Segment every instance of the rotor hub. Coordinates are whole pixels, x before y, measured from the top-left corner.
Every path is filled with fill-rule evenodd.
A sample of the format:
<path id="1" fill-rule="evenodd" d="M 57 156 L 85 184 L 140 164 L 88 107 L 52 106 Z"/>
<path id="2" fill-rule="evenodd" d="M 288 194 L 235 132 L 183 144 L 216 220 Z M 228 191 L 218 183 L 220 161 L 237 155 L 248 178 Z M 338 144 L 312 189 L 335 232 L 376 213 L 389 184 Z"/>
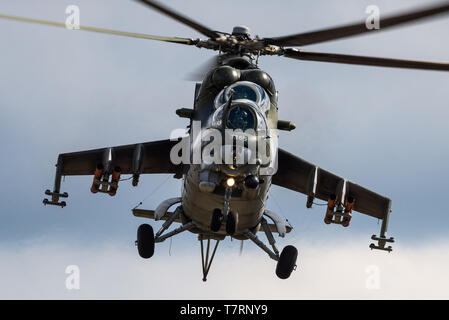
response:
<path id="1" fill-rule="evenodd" d="M 250 29 L 248 27 L 244 26 L 236 26 L 233 28 L 232 35 L 233 35 L 237 37 L 242 36 L 249 38 L 250 38 Z"/>

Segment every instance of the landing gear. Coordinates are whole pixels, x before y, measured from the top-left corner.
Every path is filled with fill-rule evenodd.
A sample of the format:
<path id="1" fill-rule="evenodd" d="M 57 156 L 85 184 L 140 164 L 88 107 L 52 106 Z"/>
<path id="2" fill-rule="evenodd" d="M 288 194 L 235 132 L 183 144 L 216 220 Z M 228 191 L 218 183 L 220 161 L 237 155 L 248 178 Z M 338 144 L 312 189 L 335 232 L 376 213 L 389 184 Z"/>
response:
<path id="1" fill-rule="evenodd" d="M 210 225 L 211 231 L 216 232 L 217 232 L 220 230 L 222 223 L 223 219 L 223 215 L 220 209 L 217 208 L 213 210 L 211 217 L 211 223 Z"/>
<path id="2" fill-rule="evenodd" d="M 223 222 L 225 222 L 226 226 L 226 231 L 228 235 L 232 236 L 236 232 L 238 223 L 238 213 L 230 211 L 230 203 L 233 187 L 228 185 L 225 190 L 224 202 L 223 206 L 223 210 L 218 209 L 220 208 L 215 208 L 212 213 L 211 218 L 210 228 L 212 232 L 218 232 L 220 229 Z M 231 179 L 235 182 L 233 178 L 228 178 Z"/>
<path id="3" fill-rule="evenodd" d="M 284 248 L 279 258 L 276 269 L 276 275 L 281 279 L 287 279 L 291 275 L 292 271 L 296 269 L 296 263 L 298 254 L 298 250 L 293 246 L 289 245 Z"/>
<path id="4" fill-rule="evenodd" d="M 139 254 L 142 258 L 147 259 L 152 257 L 154 253 L 155 244 L 153 228 L 149 225 L 147 224 L 143 224 L 139 226 L 137 233 L 137 245 Z"/>
<path id="5" fill-rule="evenodd" d="M 226 230 L 227 234 L 231 236 L 236 232 L 238 223 L 238 213 L 232 211 L 228 213 L 226 217 L 225 217 L 220 209 L 216 208 L 217 209 L 214 209 L 211 215 L 211 219 L 210 228 L 212 232 L 217 232 L 219 231 L 224 221 L 226 224 Z"/>
<path id="6" fill-rule="evenodd" d="M 162 242 L 171 237 L 185 231 L 193 229 L 195 226 L 192 221 L 187 222 L 179 227 L 169 232 L 165 232 L 171 225 L 182 213 L 182 208 L 180 205 L 167 219 L 162 226 L 155 235 L 152 227 L 147 224 L 143 224 L 138 228 L 136 245 L 138 248 L 139 255 L 143 258 L 147 259 L 152 257 L 154 253 L 155 242 L 156 243 Z"/>
<path id="7" fill-rule="evenodd" d="M 227 234 L 231 236 L 236 232 L 238 223 L 238 215 L 236 212 L 232 212 L 232 211 L 228 214 L 226 222 L 226 230 Z"/>
<path id="8" fill-rule="evenodd" d="M 265 245 L 254 233 L 249 230 L 244 231 L 244 235 L 258 246 L 263 250 L 269 255 L 271 259 L 277 261 L 276 274 L 279 278 L 283 279 L 287 279 L 291 275 L 292 271 L 296 269 L 296 263 L 298 254 L 298 250 L 293 246 L 290 245 L 285 247 L 280 255 L 278 250 L 275 244 L 274 238 L 266 220 L 267 219 L 262 218 L 261 223 L 263 229 L 269 242 L 272 247 L 272 250 Z"/>

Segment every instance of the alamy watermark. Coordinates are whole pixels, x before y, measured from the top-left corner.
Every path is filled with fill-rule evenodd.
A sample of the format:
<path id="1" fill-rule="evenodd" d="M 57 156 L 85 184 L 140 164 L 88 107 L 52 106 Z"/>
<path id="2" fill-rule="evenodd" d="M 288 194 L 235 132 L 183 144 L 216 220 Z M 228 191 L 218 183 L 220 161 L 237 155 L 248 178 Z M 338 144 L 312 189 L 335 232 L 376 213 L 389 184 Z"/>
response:
<path id="1" fill-rule="evenodd" d="M 179 130 L 173 130 L 170 139 L 173 141 L 178 141 L 172 148 L 170 152 L 170 159 L 173 164 L 193 164 L 216 165 L 225 164 L 231 166 L 252 165 L 269 166 L 273 167 L 277 162 L 274 158 L 276 154 L 275 150 L 271 150 L 275 145 L 271 138 L 275 132 L 271 132 L 271 137 L 263 130 L 248 129 L 244 131 L 239 129 L 228 129 L 206 128 L 201 128 L 201 121 L 192 121 L 191 133 L 185 137 L 179 138 Z"/>
<path id="2" fill-rule="evenodd" d="M 67 5 L 65 12 L 67 16 L 66 19 L 65 24 L 67 29 L 74 30 L 79 30 L 80 28 L 80 8 L 76 5 L 69 5 L 68 7 Z"/>
<path id="3" fill-rule="evenodd" d="M 365 21 L 365 25 L 368 30 L 379 30 L 380 28 L 380 10 L 378 6 L 374 5 L 369 5 L 368 7 L 367 5 L 365 12 L 368 16 Z"/>
<path id="4" fill-rule="evenodd" d="M 79 266 L 75 265 L 70 265 L 66 267 L 65 272 L 68 275 L 65 281 L 65 285 L 68 290 L 79 290 L 80 288 L 80 270 Z"/>
<path id="5" fill-rule="evenodd" d="M 365 285 L 366 289 L 371 290 L 380 290 L 381 286 L 380 272 L 380 268 L 378 266 L 374 265 L 370 265 L 366 267 L 365 272 L 367 275 L 365 282 Z"/>

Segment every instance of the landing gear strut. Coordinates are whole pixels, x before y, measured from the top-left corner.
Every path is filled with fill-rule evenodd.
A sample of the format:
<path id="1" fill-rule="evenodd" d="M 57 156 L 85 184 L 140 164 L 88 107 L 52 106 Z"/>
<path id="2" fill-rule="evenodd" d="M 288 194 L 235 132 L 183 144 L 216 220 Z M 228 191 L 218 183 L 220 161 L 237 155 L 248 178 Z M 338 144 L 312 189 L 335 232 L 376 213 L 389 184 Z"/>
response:
<path id="1" fill-rule="evenodd" d="M 153 257 L 154 251 L 155 243 L 162 242 L 171 237 L 185 231 L 190 230 L 195 227 L 194 222 L 189 222 L 169 232 L 164 233 L 181 213 L 183 208 L 180 205 L 171 215 L 165 222 L 160 229 L 155 235 L 152 227 L 147 224 L 143 224 L 138 228 L 137 235 L 136 245 L 138 248 L 139 255 L 143 258 L 147 259 Z"/>

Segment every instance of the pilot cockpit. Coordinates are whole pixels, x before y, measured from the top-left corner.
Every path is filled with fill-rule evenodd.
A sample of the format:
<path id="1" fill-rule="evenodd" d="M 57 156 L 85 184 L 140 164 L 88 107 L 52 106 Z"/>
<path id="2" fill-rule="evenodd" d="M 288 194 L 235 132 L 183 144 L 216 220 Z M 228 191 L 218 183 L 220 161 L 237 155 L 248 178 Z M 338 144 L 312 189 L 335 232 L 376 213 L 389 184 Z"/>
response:
<path id="1" fill-rule="evenodd" d="M 226 117 L 226 122 L 225 127 L 229 129 L 239 129 L 243 131 L 250 129 L 257 131 L 268 131 L 268 127 L 266 121 L 266 115 L 270 108 L 270 100 L 268 95 L 261 86 L 249 81 L 238 81 L 224 89 L 218 94 L 214 102 L 215 111 L 211 118 L 210 127 L 218 128 L 223 126 L 222 122 Z M 232 102 L 226 111 L 227 114 L 223 114 L 232 95 Z"/>
<path id="2" fill-rule="evenodd" d="M 232 88 L 233 92 L 232 96 L 234 100 L 243 99 L 251 100 L 255 102 L 259 101 L 258 100 L 258 96 L 255 90 L 249 86 L 244 84 L 240 84 Z"/>
<path id="3" fill-rule="evenodd" d="M 233 106 L 229 112 L 226 125 L 227 128 L 237 130 L 235 129 L 240 129 L 243 131 L 250 129 L 256 129 L 255 126 L 256 122 L 254 112 L 246 105 L 242 104 L 238 104 Z"/>
<path id="4" fill-rule="evenodd" d="M 264 114 L 269 111 L 270 105 L 270 100 L 268 95 L 263 88 L 259 85 L 255 83 L 248 81 L 238 81 L 224 89 L 218 94 L 215 100 L 215 109 L 217 109 L 221 106 L 228 101 L 232 94 L 232 100 L 235 101 L 244 100 L 248 100 L 253 102 L 257 104 L 258 109 Z"/>

